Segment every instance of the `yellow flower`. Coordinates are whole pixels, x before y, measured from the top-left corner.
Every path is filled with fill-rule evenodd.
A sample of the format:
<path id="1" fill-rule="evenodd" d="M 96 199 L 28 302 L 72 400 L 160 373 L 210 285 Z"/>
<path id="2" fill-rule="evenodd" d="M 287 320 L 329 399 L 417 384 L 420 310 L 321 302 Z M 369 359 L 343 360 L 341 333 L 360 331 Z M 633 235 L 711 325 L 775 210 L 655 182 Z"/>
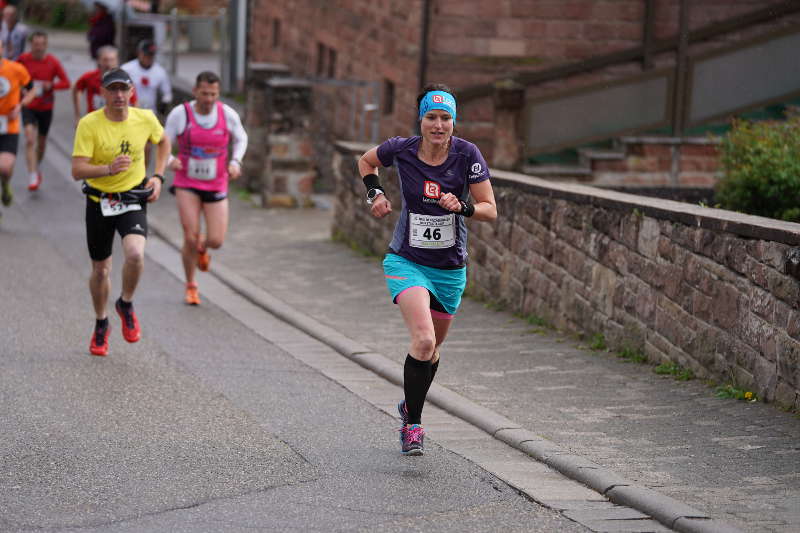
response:
<path id="1" fill-rule="evenodd" d="M 745 392 L 744 398 L 747 400 L 751 400 L 753 396 L 753 393 L 749 391 L 747 392 Z"/>

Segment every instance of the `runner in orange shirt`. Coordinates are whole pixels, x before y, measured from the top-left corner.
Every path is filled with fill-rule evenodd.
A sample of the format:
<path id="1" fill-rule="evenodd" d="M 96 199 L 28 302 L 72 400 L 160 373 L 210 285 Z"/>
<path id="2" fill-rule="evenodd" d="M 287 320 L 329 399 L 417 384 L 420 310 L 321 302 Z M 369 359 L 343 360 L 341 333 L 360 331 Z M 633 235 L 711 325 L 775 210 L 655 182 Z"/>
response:
<path id="1" fill-rule="evenodd" d="M 0 59 L 0 179 L 2 190 L 0 194 L 0 200 L 5 207 L 11 205 L 13 198 L 10 182 L 15 164 L 19 138 L 21 108 L 31 102 L 35 96 L 32 80 L 24 66 L 16 62 L 5 59 Z M 3 52 L 3 43 L 0 41 L 0 57 Z"/>

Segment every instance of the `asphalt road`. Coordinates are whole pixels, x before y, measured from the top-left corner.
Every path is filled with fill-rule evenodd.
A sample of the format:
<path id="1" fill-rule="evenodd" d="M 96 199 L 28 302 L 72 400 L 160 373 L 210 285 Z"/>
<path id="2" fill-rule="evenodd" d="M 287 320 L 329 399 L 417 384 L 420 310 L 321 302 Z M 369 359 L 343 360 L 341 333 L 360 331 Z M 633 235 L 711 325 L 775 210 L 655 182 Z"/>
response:
<path id="1" fill-rule="evenodd" d="M 526 499 L 484 470 L 431 442 L 423 458 L 401 457 L 391 417 L 301 362 L 210 302 L 196 309 L 183 306 L 176 298 L 182 282 L 149 259 L 135 301 L 143 331 L 143 341 L 130 345 L 121 338 L 118 318 L 112 314 L 111 354 L 105 358 L 89 356 L 88 344 L 94 321 L 87 285 L 90 266 L 83 227 L 83 200 L 69 178 L 69 158 L 51 148 L 43 168 L 45 182 L 38 194 L 27 193 L 23 160 L 19 159 L 14 181 L 16 204 L 3 210 L 0 231 L 0 524 L 2 531 L 48 530 L 93 531 L 523 531 L 584 531 L 581 526 Z M 71 120 L 65 93 L 57 102 L 55 136 Z M 117 240 L 114 259 L 112 299 L 119 293 L 121 261 Z M 62 58 L 71 76 L 89 67 L 87 60 Z M 307 342 L 306 336 L 297 332 L 297 343 Z"/>

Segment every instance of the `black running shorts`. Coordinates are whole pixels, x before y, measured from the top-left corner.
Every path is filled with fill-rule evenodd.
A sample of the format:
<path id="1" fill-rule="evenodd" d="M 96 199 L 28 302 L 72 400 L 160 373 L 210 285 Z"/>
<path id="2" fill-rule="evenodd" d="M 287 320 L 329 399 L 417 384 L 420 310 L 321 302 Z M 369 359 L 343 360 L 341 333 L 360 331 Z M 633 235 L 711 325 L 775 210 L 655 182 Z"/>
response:
<path id="1" fill-rule="evenodd" d="M 40 136 L 46 136 L 48 135 L 52 120 L 53 112 L 52 110 L 42 111 L 30 109 L 26 107 L 22 107 L 22 116 L 24 125 L 35 125 Z"/>
<path id="2" fill-rule="evenodd" d="M 227 191 L 211 191 L 203 190 L 191 187 L 172 187 L 170 191 L 174 194 L 174 189 L 180 189 L 190 191 L 199 197 L 202 203 L 212 203 L 221 201 L 227 198 Z"/>
<path id="3" fill-rule="evenodd" d="M 18 150 L 18 134 L 2 134 L 0 137 L 0 153 L 4 152 L 11 153 L 16 155 Z"/>
<path id="4" fill-rule="evenodd" d="M 122 238 L 129 234 L 137 234 L 147 237 L 148 229 L 146 211 L 147 207 L 146 202 L 141 204 L 143 209 L 136 211 L 131 211 L 115 216 L 107 217 L 103 216 L 99 203 L 87 197 L 86 214 L 86 227 L 89 255 L 93 261 L 102 261 L 111 256 L 115 230 Z"/>

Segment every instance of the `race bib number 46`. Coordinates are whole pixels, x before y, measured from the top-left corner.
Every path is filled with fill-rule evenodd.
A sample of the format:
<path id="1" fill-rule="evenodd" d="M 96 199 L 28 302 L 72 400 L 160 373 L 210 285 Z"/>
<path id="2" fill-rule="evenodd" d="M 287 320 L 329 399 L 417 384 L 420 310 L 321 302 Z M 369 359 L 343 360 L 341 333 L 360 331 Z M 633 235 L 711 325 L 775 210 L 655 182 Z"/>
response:
<path id="1" fill-rule="evenodd" d="M 455 215 L 451 214 L 440 216 L 425 215 L 410 213 L 409 246 L 417 248 L 440 249 L 452 247 L 455 243 L 455 236 L 454 227 Z"/>

